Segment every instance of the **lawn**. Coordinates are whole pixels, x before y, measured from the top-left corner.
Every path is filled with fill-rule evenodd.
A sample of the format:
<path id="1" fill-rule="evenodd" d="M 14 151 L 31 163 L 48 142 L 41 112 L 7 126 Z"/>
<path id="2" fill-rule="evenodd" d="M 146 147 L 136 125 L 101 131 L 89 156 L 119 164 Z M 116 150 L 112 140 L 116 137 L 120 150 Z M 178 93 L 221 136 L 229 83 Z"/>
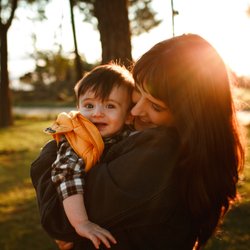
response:
<path id="1" fill-rule="evenodd" d="M 26 120 L 17 120 L 15 126 L 8 129 L 1 129 L 0 132 L 0 250 L 48 250 L 57 249 L 52 241 L 44 232 L 41 228 L 37 211 L 37 205 L 34 190 L 29 177 L 30 164 L 38 154 L 41 147 L 49 138 L 49 137 L 41 132 L 41 130 L 51 123 L 46 121 L 28 119 Z"/>
<path id="2" fill-rule="evenodd" d="M 30 164 L 37 156 L 41 147 L 50 137 L 42 133 L 42 129 L 49 125 L 51 121 L 35 119 L 18 119 L 13 127 L 0 130 L 0 250 L 52 250 L 57 249 L 54 243 L 41 228 L 38 215 L 35 193 L 29 177 Z M 239 184 L 239 188 L 242 198 L 241 202 L 235 205 L 233 209 L 228 214 L 223 225 L 221 234 L 211 240 L 205 249 L 208 250 L 250 250 L 250 173 L 249 164 L 246 164 L 244 176 Z"/>

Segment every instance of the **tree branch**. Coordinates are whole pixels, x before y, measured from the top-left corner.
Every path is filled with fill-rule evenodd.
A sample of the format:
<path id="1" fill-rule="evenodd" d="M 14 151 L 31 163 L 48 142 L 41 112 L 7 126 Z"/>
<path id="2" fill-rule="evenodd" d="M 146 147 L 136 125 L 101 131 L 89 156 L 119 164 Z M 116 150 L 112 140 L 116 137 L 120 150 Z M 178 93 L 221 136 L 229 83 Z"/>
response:
<path id="1" fill-rule="evenodd" d="M 10 26 L 14 17 L 15 11 L 17 7 L 17 4 L 18 0 L 12 0 L 12 4 L 10 5 L 12 5 L 10 17 L 9 18 L 5 25 L 6 27 L 7 30 Z"/>

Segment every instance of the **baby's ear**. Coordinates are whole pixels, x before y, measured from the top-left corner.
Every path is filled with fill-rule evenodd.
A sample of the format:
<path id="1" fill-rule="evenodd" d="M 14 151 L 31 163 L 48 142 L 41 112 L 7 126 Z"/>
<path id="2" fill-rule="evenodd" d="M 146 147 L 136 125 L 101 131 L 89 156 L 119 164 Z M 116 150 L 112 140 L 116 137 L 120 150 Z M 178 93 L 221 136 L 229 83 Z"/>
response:
<path id="1" fill-rule="evenodd" d="M 134 116 L 129 112 L 127 115 L 125 122 L 126 125 L 133 125 L 134 123 Z"/>

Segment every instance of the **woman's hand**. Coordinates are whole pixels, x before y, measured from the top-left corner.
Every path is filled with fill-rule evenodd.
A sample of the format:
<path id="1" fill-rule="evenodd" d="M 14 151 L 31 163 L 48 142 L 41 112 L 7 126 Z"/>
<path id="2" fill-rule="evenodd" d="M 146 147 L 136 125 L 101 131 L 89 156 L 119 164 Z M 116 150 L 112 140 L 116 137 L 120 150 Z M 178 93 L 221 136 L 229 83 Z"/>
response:
<path id="1" fill-rule="evenodd" d="M 68 242 L 59 240 L 55 240 L 55 241 L 57 245 L 60 250 L 69 250 L 73 248 L 73 244 L 72 242 Z"/>
<path id="2" fill-rule="evenodd" d="M 111 248 L 110 242 L 113 242 L 111 243 L 116 244 L 116 240 L 115 239 L 111 234 L 110 232 L 103 228 L 93 223 L 88 220 L 84 221 L 86 222 L 80 224 L 76 227 L 75 228 L 76 232 L 81 236 L 90 239 L 94 245 L 96 249 L 99 249 L 99 246 L 102 242 L 107 248 Z"/>

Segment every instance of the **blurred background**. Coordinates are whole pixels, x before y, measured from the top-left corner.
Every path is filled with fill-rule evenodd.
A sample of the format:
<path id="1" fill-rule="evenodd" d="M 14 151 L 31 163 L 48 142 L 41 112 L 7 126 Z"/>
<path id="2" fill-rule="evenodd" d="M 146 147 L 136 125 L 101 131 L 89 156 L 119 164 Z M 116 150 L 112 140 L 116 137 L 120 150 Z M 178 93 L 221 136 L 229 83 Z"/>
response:
<path id="1" fill-rule="evenodd" d="M 49 125 L 59 111 L 68 111 L 75 106 L 73 87 L 81 77 L 95 66 L 112 60 L 123 63 L 128 67 L 157 42 L 184 33 L 195 33 L 201 35 L 213 45 L 224 60 L 232 74 L 234 81 L 233 92 L 237 101 L 238 116 L 243 132 L 246 136 L 246 144 L 248 150 L 250 123 L 250 0 L 108 0 L 0 0 L 0 58 L 1 64 L 0 75 L 0 250 L 36 250 L 56 249 L 54 242 L 47 236 L 40 226 L 35 195 L 29 176 L 30 163 L 35 160 L 44 143 L 50 139 L 41 131 Z M 250 179 L 249 161 L 247 157 L 246 167 L 239 184 L 241 199 L 228 214 L 223 225 L 221 232 L 210 241 L 206 249 L 227 250 L 245 250 L 250 249 Z"/>

